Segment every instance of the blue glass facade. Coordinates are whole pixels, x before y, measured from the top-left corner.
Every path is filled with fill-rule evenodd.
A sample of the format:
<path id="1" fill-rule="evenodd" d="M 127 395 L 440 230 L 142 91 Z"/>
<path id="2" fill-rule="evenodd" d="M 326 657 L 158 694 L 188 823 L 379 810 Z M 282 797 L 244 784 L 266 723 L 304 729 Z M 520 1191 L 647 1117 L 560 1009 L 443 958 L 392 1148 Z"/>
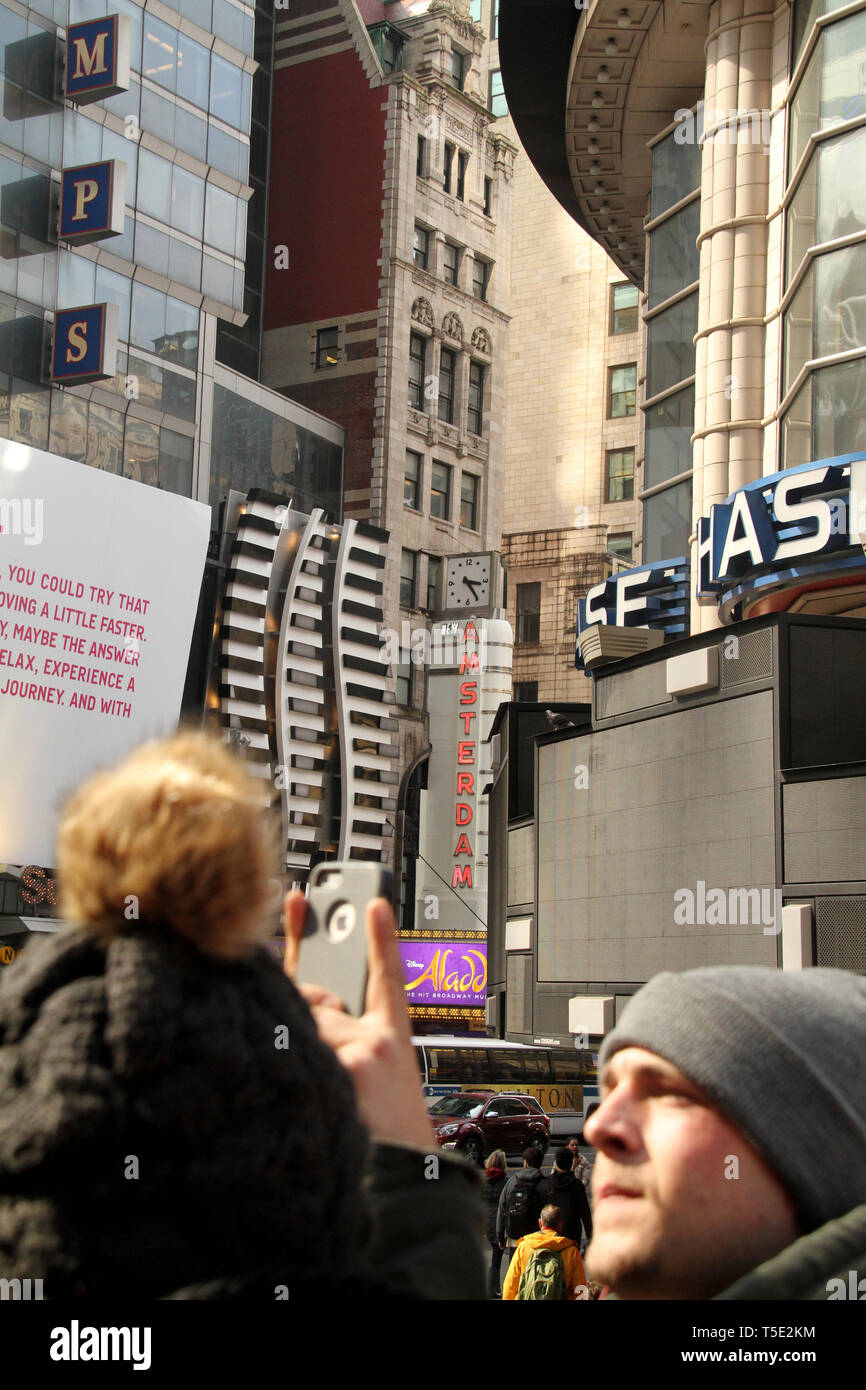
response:
<path id="1" fill-rule="evenodd" d="M 2 198 L 0 253 L 0 434 L 187 495 L 207 490 L 196 486 L 195 465 L 200 386 L 203 310 L 233 321 L 242 318 L 254 19 L 252 8 L 225 0 L 179 5 L 176 24 L 155 18 L 131 0 L 69 0 L 69 5 L 43 1 L 27 10 L 0 5 L 2 101 L 0 112 L 0 191 Z M 53 310 L 105 301 L 118 305 L 120 350 L 114 380 L 63 391 L 46 384 L 43 363 Z M 56 29 L 117 13 L 130 19 L 130 89 L 78 108 L 55 89 L 61 41 Z M 62 168 L 115 159 L 126 166 L 126 216 L 123 234 L 74 249 L 57 244 L 51 198 Z"/>

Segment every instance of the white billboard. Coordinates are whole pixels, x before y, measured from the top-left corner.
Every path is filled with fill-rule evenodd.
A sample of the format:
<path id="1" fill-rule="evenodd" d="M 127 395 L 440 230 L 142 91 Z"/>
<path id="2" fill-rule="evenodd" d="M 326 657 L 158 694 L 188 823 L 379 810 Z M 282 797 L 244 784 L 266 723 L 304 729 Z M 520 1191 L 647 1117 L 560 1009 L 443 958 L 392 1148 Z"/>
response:
<path id="1" fill-rule="evenodd" d="M 149 738 L 172 732 L 177 724 L 210 529 L 210 507 L 16 442 L 0 440 L 0 861 L 18 865 L 54 863 L 57 817 L 65 798 L 92 772 L 117 762 L 131 748 Z"/>

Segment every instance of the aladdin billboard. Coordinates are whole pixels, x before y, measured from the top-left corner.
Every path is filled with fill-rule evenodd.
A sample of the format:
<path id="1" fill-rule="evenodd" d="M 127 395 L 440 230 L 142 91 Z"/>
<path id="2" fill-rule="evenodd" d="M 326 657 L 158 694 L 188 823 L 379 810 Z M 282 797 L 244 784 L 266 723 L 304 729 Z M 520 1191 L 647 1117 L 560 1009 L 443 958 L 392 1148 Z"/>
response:
<path id="1" fill-rule="evenodd" d="M 486 940 L 482 937 L 472 940 L 408 940 L 404 937 L 399 943 L 405 978 L 405 989 L 409 1005 L 439 1005 L 481 1008 L 485 1007 L 487 971 Z"/>

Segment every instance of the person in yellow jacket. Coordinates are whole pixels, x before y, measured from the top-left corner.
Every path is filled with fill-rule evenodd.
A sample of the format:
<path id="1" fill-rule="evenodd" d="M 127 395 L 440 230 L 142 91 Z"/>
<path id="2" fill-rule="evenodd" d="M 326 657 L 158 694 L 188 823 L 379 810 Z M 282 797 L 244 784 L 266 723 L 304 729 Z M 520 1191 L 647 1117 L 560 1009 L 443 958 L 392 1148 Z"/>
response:
<path id="1" fill-rule="evenodd" d="M 560 1208 L 548 1204 L 541 1212 L 538 1232 L 528 1234 L 520 1240 L 508 1270 L 502 1294 L 503 1301 L 517 1299 L 521 1278 L 528 1266 L 534 1252 L 540 1250 L 560 1252 L 562 1258 L 564 1283 L 567 1300 L 587 1299 L 585 1272 L 578 1245 L 573 1241 L 561 1234 L 565 1222 Z"/>

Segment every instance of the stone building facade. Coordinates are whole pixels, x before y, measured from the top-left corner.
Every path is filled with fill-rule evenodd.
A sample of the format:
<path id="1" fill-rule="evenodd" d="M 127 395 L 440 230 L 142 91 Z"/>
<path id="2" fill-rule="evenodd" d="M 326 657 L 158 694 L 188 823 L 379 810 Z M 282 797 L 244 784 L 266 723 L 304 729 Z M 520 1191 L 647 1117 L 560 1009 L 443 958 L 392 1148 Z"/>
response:
<path id="1" fill-rule="evenodd" d="M 641 481 L 636 390 L 640 382 L 638 292 L 601 247 L 575 223 L 545 185 L 522 148 L 502 91 L 499 55 L 499 0 L 474 0 L 469 9 L 486 33 L 483 60 L 486 99 L 497 119 L 494 127 L 519 146 L 513 182 L 505 491 L 502 521 L 502 550 L 508 570 L 508 616 L 515 630 L 514 667 L 515 698 L 557 701 L 588 699 L 588 680 L 574 665 L 576 599 L 618 565 L 608 557 L 612 549 L 627 563 L 640 557 L 639 505 L 636 500 Z M 622 307 L 613 312 L 614 287 Z"/>
<path id="2" fill-rule="evenodd" d="M 388 530 L 391 539 L 383 593 L 384 627 L 398 634 L 402 657 L 396 670 L 400 773 L 411 767 L 427 747 L 424 666 L 411 660 L 411 635 L 429 626 L 439 563 L 446 554 L 498 550 L 503 523 L 508 309 L 514 143 L 492 125 L 483 90 L 483 34 L 462 6 L 440 1 L 386 5 L 369 0 L 300 0 L 277 18 L 266 304 L 262 375 L 267 384 L 346 429 L 344 515 Z"/>

